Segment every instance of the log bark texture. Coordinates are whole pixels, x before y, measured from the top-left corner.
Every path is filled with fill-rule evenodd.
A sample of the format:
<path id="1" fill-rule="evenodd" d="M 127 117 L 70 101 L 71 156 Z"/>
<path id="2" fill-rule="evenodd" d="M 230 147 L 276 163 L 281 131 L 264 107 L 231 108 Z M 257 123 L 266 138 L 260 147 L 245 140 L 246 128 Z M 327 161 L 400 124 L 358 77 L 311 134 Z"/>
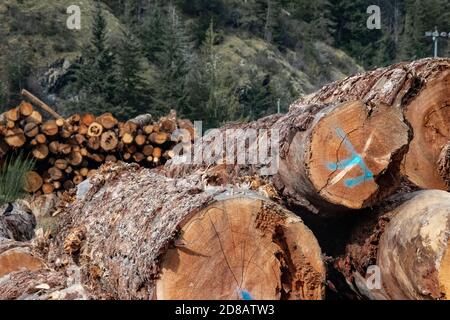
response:
<path id="1" fill-rule="evenodd" d="M 312 103 L 323 103 L 361 100 L 365 102 L 378 101 L 402 110 L 413 131 L 414 137 L 402 165 L 402 174 L 411 182 L 419 188 L 448 190 L 447 182 L 450 175 L 449 171 L 439 171 L 439 162 L 442 151 L 450 141 L 450 130 L 448 124 L 450 120 L 450 59 L 424 59 L 410 63 L 402 63 L 345 79 L 326 86 L 314 93 L 300 99 L 292 105 L 291 109 L 301 108 Z"/>
<path id="2" fill-rule="evenodd" d="M 244 174 L 261 174 L 261 169 L 265 164 L 263 159 L 241 165 L 236 159 L 241 155 L 254 159 L 262 145 L 267 143 L 267 135 L 264 130 L 273 130 L 280 136 L 274 147 L 279 147 L 279 152 L 271 155 L 276 160 L 272 165 L 273 176 L 267 177 L 273 182 L 281 197 L 301 204 L 307 202 L 326 213 L 348 209 L 359 209 L 373 205 L 396 190 L 400 182 L 400 165 L 410 140 L 410 130 L 400 111 L 380 103 L 365 104 L 358 101 L 344 103 L 311 105 L 301 108 L 295 108 L 285 115 L 275 115 L 248 124 L 227 126 L 221 129 L 219 133 L 213 132 L 200 139 L 192 148 L 192 153 L 202 153 L 205 161 L 202 165 L 183 164 L 183 155 L 175 158 L 166 165 L 169 176 L 180 177 L 194 171 L 205 171 L 210 174 L 220 175 L 219 184 L 233 183 L 236 177 Z M 235 158 L 230 160 L 227 154 L 230 150 Z M 236 144 L 227 143 L 230 136 Z M 217 173 L 225 169 L 225 173 Z"/>
<path id="3" fill-rule="evenodd" d="M 220 187 L 207 189 L 196 175 L 185 179 L 172 180 L 154 172 L 131 165 L 109 163 L 103 166 L 98 174 L 80 185 L 76 201 L 60 214 L 61 223 L 56 238 L 44 252 L 50 269 L 65 273 L 68 267 L 80 270 L 81 285 L 86 289 L 90 298 L 105 299 L 243 299 L 322 299 L 324 295 L 325 270 L 319 245 L 312 233 L 299 218 L 266 198 L 249 191 L 235 191 Z M 11 282 L 5 281 L 0 287 L 0 298 L 4 287 L 12 288 Z M 29 282 L 13 283 L 28 288 Z"/>
<path id="4" fill-rule="evenodd" d="M 372 299 L 402 299 L 413 300 L 450 299 L 450 193 L 438 190 L 429 190 L 396 196 L 384 205 L 369 214 L 359 223 L 355 224 L 352 236 L 346 248 L 346 253 L 335 261 L 335 267 L 342 272 L 353 289 L 362 296 Z M 380 272 L 379 287 L 375 286 L 376 275 L 372 273 L 375 269 L 368 272 L 370 266 L 376 266 Z"/>

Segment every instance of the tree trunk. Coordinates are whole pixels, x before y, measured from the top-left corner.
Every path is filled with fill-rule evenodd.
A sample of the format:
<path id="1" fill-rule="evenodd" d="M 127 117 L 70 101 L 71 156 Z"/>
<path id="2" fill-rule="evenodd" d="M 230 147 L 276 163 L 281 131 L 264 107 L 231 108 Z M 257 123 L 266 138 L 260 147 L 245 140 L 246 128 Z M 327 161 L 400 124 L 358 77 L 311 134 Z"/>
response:
<path id="1" fill-rule="evenodd" d="M 185 179 L 172 180 L 157 173 L 131 165 L 108 163 L 101 168 L 99 173 L 79 187 L 78 200 L 60 214 L 60 229 L 48 249 L 47 261 L 49 266 L 56 268 L 80 268 L 83 287 L 89 288 L 89 297 L 99 299 L 249 299 L 322 299 L 324 294 L 325 270 L 319 245 L 312 233 L 299 218 L 266 198 L 248 191 L 230 190 L 221 187 L 205 189 L 196 175 Z M 30 283 L 26 281 L 14 284 L 28 289 Z M 11 287 L 11 283 L 0 283 L 0 299 L 3 286 Z M 61 261 L 69 261 L 68 265 L 61 267 Z"/>
<path id="2" fill-rule="evenodd" d="M 265 134 L 257 130 L 272 129 L 279 135 L 279 140 L 274 147 L 279 146 L 279 162 L 275 164 L 277 173 L 272 179 L 280 195 L 295 202 L 301 202 L 303 198 L 325 213 L 347 209 L 359 209 L 373 205 L 396 190 L 400 181 L 399 175 L 401 161 L 407 149 L 410 138 L 409 128 L 400 111 L 380 103 L 366 104 L 357 101 L 341 104 L 310 105 L 303 108 L 297 108 L 285 115 L 272 116 L 249 124 L 229 126 L 222 128 L 220 138 L 211 138 L 218 135 L 214 132 L 197 142 L 193 148 L 195 154 L 200 148 L 203 155 L 213 154 L 211 150 L 217 150 L 213 157 L 204 159 L 203 166 L 193 166 L 189 164 L 180 164 L 183 156 L 177 157 L 166 165 L 169 176 L 179 177 L 195 170 L 219 171 L 224 165 L 215 166 L 212 170 L 210 165 L 221 163 L 231 168 L 224 176 L 229 176 L 222 183 L 233 181 L 233 177 L 245 175 L 240 170 L 250 166 L 236 165 L 236 155 L 245 155 L 249 158 L 257 155 Z M 262 159 L 258 158 L 258 165 L 253 165 L 251 171 L 256 174 L 260 170 Z M 230 147 L 229 142 L 222 140 L 235 137 L 238 142 Z M 234 152 L 234 158 L 230 161 L 225 152 Z M 251 133 L 252 129 L 254 133 L 253 139 Z M 278 153 L 273 157 L 278 158 Z"/>
<path id="3" fill-rule="evenodd" d="M 374 212 L 370 212 L 360 223 L 355 224 L 352 236 L 346 248 L 345 254 L 336 260 L 335 267 L 344 274 L 349 284 L 361 295 L 373 299 L 450 299 L 450 194 L 444 191 L 430 190 L 397 196 L 391 201 Z M 374 272 L 380 271 L 378 280 Z M 379 281 L 380 286 L 377 287 L 374 281 Z M 377 266 L 375 269 L 369 266 Z"/>
<path id="4" fill-rule="evenodd" d="M 450 130 L 448 124 L 450 120 L 450 59 L 425 59 L 410 63 L 402 63 L 349 78 L 326 86 L 317 92 L 301 99 L 292 105 L 291 110 L 313 103 L 319 103 L 340 102 L 356 100 L 363 100 L 364 102 L 379 101 L 403 110 L 406 119 L 413 129 L 414 137 L 402 165 L 402 174 L 415 185 L 422 188 L 447 190 L 448 186 L 445 182 L 446 176 L 442 177 L 438 169 L 438 161 L 442 151 L 450 140 Z"/>

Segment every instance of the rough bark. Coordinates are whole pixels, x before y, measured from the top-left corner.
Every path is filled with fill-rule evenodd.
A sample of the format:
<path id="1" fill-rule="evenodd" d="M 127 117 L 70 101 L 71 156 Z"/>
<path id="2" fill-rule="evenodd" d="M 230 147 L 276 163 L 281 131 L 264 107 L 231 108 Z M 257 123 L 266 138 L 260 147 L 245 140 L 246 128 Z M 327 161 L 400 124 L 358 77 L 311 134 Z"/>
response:
<path id="1" fill-rule="evenodd" d="M 0 238 L 11 239 L 17 241 L 27 241 L 31 239 L 34 235 L 34 229 L 36 222 L 34 216 L 26 208 L 26 207 L 18 203 L 4 205 L 0 209 Z"/>
<path id="2" fill-rule="evenodd" d="M 411 299 L 415 300 L 430 299 L 450 299 L 450 195 L 445 191 L 431 190 L 402 195 L 398 195 L 382 206 L 369 213 L 363 220 L 354 225 L 352 236 L 346 248 L 346 253 L 336 260 L 335 267 L 342 272 L 353 289 L 361 295 L 373 299 Z M 369 266 L 378 266 L 380 271 L 381 287 L 371 287 L 375 278 L 373 273 L 367 273 Z"/>
<path id="3" fill-rule="evenodd" d="M 130 165 L 109 163 L 103 166 L 99 173 L 79 186 L 75 201 L 59 214 L 60 224 L 56 238 L 42 252 L 50 268 L 66 274 L 68 268 L 74 268 L 80 271 L 81 285 L 87 290 L 89 298 L 102 299 L 237 299 L 250 296 L 254 299 L 323 299 L 324 293 L 325 271 L 319 246 L 312 233 L 299 218 L 266 198 L 249 191 L 205 187 L 197 176 L 175 180 L 167 178 L 155 172 Z M 25 274 L 30 280 L 12 280 L 15 286 L 22 286 L 26 292 L 32 278 Z M 0 286 L 0 298 L 6 287 L 11 288 L 11 283 L 5 280 Z M 47 273 L 52 278 L 56 271 Z M 193 289 L 190 284 L 194 280 L 196 284 Z"/>
<path id="4" fill-rule="evenodd" d="M 203 165 L 182 164 L 184 155 L 177 157 L 165 166 L 169 176 L 179 177 L 197 170 L 221 176 L 218 183 L 226 184 L 243 174 L 258 174 L 265 165 L 261 159 L 248 165 L 237 165 L 236 156 L 231 163 L 224 153 L 231 150 L 222 137 L 236 138 L 243 143 L 232 145 L 233 155 L 247 154 L 249 158 L 254 156 L 263 142 L 264 134 L 258 130 L 271 129 L 279 134 L 279 153 L 272 156 L 280 161 L 274 164 L 278 167 L 275 175 L 270 177 L 279 193 L 283 198 L 301 203 L 309 202 L 322 211 L 328 213 L 345 209 L 359 209 L 373 205 L 390 194 L 398 187 L 400 180 L 400 165 L 410 140 L 410 131 L 400 111 L 380 103 L 364 104 L 358 101 L 340 104 L 310 105 L 303 108 L 296 108 L 287 114 L 273 116 L 247 124 L 226 126 L 220 130 L 220 134 L 213 132 L 203 138 L 193 146 L 193 153 L 201 152 L 206 156 Z M 246 135 L 252 130 L 256 131 L 254 139 Z M 236 130 L 229 134 L 229 129 Z"/>
<path id="5" fill-rule="evenodd" d="M 402 110 L 413 130 L 414 136 L 402 165 L 402 172 L 406 179 L 421 188 L 446 190 L 448 188 L 445 182 L 446 176 L 442 177 L 438 169 L 438 162 L 440 154 L 450 140 L 450 132 L 448 124 L 450 120 L 450 59 L 426 59 L 408 63 L 402 63 L 351 77 L 324 87 L 317 92 L 302 98 L 293 104 L 290 109 L 300 108 L 311 103 L 319 103 L 340 102 L 356 100 L 363 100 L 364 102 L 379 101 Z"/>

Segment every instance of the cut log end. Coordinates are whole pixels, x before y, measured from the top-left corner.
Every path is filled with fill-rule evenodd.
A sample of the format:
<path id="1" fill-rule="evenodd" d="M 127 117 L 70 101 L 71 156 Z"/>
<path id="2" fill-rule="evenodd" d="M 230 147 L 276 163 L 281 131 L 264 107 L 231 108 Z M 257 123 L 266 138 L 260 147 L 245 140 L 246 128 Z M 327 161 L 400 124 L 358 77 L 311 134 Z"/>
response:
<path id="1" fill-rule="evenodd" d="M 407 178 L 416 185 L 425 189 L 447 189 L 445 178 L 440 175 L 436 165 L 442 150 L 450 139 L 450 128 L 448 125 L 450 122 L 450 71 L 446 71 L 442 76 L 427 84 L 420 94 L 409 104 L 405 113 L 406 118 L 414 129 L 414 138 L 410 145 L 409 151 L 405 158 L 404 164 L 402 170 Z"/>
<path id="2" fill-rule="evenodd" d="M 350 102 L 332 111 L 319 121 L 312 133 L 309 151 L 305 157 L 309 167 L 308 174 L 311 181 L 318 193 L 330 203 L 340 205 L 354 209 L 359 209 L 370 205 L 396 188 L 400 179 L 398 173 L 400 165 L 400 160 L 409 142 L 409 127 L 404 123 L 400 110 L 383 105 L 367 106 L 360 102 Z M 388 184 L 383 178 L 389 179 Z"/>
<path id="3" fill-rule="evenodd" d="M 275 207 L 267 206 L 262 200 L 247 198 L 232 198 L 214 203 L 183 224 L 180 237 L 175 243 L 175 248 L 169 249 L 163 259 L 162 267 L 163 272 L 156 285 L 156 299 L 309 299 L 323 299 L 324 270 L 318 245 L 311 233 L 298 218 L 282 216 Z M 192 282 L 197 284 L 192 288 Z"/>
<path id="4" fill-rule="evenodd" d="M 450 299 L 450 252 L 449 248 L 450 220 L 450 195 L 443 191 L 430 190 L 416 193 L 412 198 L 394 210 L 392 219 L 387 226 L 380 240 L 377 263 L 380 267 L 383 281 L 383 288 L 390 299 Z"/>
<path id="5" fill-rule="evenodd" d="M 14 248 L 4 252 L 0 254 L 0 278 L 9 273 L 16 271 L 24 270 L 33 271 L 38 270 L 44 267 L 44 264 L 42 260 L 33 256 L 29 252 L 26 248 Z"/>

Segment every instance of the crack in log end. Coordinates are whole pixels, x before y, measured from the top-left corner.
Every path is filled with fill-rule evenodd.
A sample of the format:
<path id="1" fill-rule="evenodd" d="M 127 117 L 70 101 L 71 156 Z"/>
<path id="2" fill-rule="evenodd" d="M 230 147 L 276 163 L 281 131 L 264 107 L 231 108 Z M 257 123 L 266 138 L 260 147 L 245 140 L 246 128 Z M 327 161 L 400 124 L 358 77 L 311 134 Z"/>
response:
<path id="1" fill-rule="evenodd" d="M 317 299 L 324 295 L 324 285 L 325 279 L 322 274 L 315 269 L 308 261 L 301 249 L 297 246 L 303 244 L 290 243 L 286 236 L 284 227 L 278 224 L 273 235 L 273 241 L 281 249 L 274 254 L 280 263 L 281 277 L 281 288 L 279 288 L 281 296 L 281 300 L 306 300 Z"/>
<path id="2" fill-rule="evenodd" d="M 449 143 L 445 146 L 443 148 L 439 157 L 438 164 L 438 170 L 440 175 L 443 179 L 447 186 L 448 191 L 450 191 L 450 140 Z"/>

